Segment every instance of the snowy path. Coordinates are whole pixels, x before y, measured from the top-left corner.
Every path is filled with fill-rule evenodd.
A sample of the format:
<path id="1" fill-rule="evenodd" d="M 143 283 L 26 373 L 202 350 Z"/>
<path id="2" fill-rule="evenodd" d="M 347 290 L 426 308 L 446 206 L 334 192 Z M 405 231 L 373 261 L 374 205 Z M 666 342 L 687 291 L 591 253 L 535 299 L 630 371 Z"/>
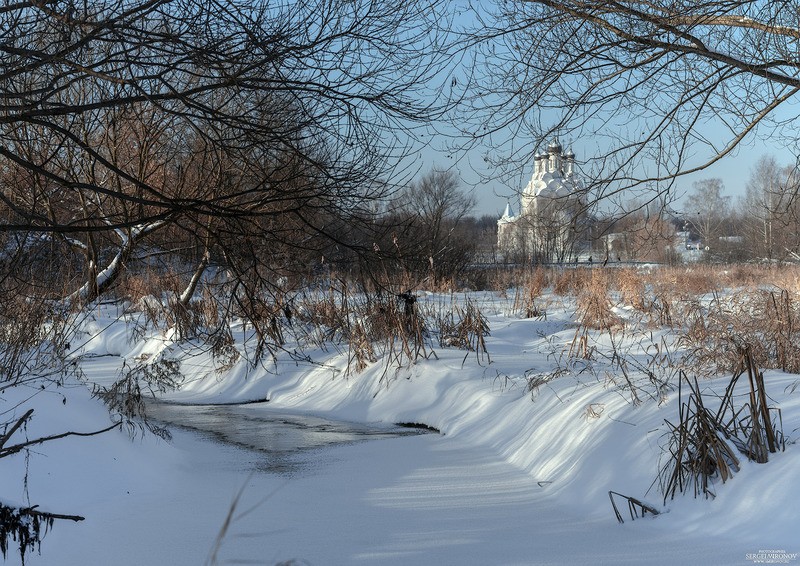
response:
<path id="1" fill-rule="evenodd" d="M 250 471 L 259 468 L 259 454 L 208 441 L 188 432 L 175 431 L 176 461 L 143 472 L 139 485 L 113 486 L 113 481 L 102 483 L 93 508 L 86 510 L 87 521 L 80 525 L 59 525 L 44 541 L 43 556 L 30 556 L 29 564 L 83 565 L 87 564 L 140 565 L 203 565 L 237 489 L 247 483 L 238 512 L 250 511 L 235 521 L 220 550 L 219 563 L 273 564 L 295 558 L 299 564 L 328 565 L 415 564 L 456 565 L 529 564 L 746 564 L 745 553 L 756 551 L 720 540 L 702 540 L 647 520 L 617 526 L 610 505 L 605 518 L 583 519 L 578 510 L 560 507 L 535 480 L 489 453 L 447 437 L 428 435 L 379 440 L 325 449 L 316 453 L 318 463 L 299 476 L 288 478 Z"/>

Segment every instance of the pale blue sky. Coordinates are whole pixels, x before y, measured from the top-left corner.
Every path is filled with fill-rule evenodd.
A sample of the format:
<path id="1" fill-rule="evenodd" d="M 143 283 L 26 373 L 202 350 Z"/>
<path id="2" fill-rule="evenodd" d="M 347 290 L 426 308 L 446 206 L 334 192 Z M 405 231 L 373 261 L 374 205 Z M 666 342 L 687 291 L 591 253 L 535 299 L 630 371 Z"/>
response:
<path id="1" fill-rule="evenodd" d="M 477 217 L 485 214 L 500 216 L 508 199 L 516 211 L 519 205 L 518 196 L 529 180 L 533 170 L 533 154 L 517 150 L 542 142 L 545 147 L 550 140 L 540 140 L 513 138 L 511 133 L 505 136 L 500 132 L 495 134 L 494 147 L 478 146 L 465 154 L 453 155 L 433 148 L 447 144 L 447 138 L 443 136 L 441 142 L 434 136 L 430 147 L 422 150 L 414 164 L 420 175 L 435 167 L 457 169 L 465 188 L 473 190 L 478 204 L 474 212 Z M 789 101 L 780 107 L 775 124 L 762 123 L 756 135 L 749 135 L 734 152 L 707 169 L 681 178 L 676 183 L 675 198 L 691 193 L 693 182 L 710 178 L 722 178 L 726 192 L 735 204 L 744 193 L 753 168 L 762 156 L 774 156 L 780 166 L 796 165 L 800 150 L 790 139 L 797 135 L 794 126 L 796 116 L 800 115 L 800 104 Z M 695 124 L 700 138 L 723 148 L 733 135 L 731 130 L 742 124 L 736 119 L 730 120 L 712 114 Z M 483 155 L 488 152 L 500 156 L 513 154 L 520 167 L 513 178 L 491 170 L 483 161 Z M 597 145 L 610 142 L 606 141 L 561 139 L 562 144 L 573 148 L 579 161 L 601 155 L 602 149 Z M 456 20 L 468 27 L 473 21 L 473 13 L 469 10 L 457 11 Z M 619 127 L 627 127 L 638 121 L 620 115 Z M 484 6 L 480 0 L 469 4 L 474 10 Z M 679 198 L 672 206 L 679 211 L 683 201 Z M 708 157 L 700 154 L 696 156 L 697 164 Z M 610 139 L 614 138 L 615 131 L 610 131 Z M 544 112 L 538 119 L 547 118 Z M 698 152 L 702 151 L 701 146 L 695 146 Z M 447 132 L 448 126 L 442 126 Z"/>
<path id="2" fill-rule="evenodd" d="M 473 215 L 478 216 L 486 214 L 500 216 L 506 205 L 509 196 L 513 208 L 518 210 L 518 192 L 524 188 L 533 172 L 533 155 L 523 167 L 524 171 L 517 176 L 517 182 L 511 181 L 504 183 L 499 174 L 492 180 L 483 183 L 475 169 L 492 177 L 492 170 L 481 160 L 486 148 L 475 149 L 457 159 L 446 152 L 441 152 L 428 148 L 420 155 L 420 170 L 422 174 L 435 166 L 440 168 L 453 167 L 457 170 L 464 183 L 465 190 L 473 189 L 478 203 Z M 769 142 L 756 141 L 740 148 L 736 154 L 727 156 L 706 170 L 681 178 L 677 184 L 678 189 L 676 197 L 690 193 L 694 182 L 710 178 L 719 178 L 723 181 L 727 195 L 733 197 L 733 203 L 743 196 L 753 168 L 762 156 L 769 155 L 774 157 L 780 166 L 794 165 L 796 159 L 795 150 L 775 141 L 771 146 Z M 682 198 L 674 204 L 675 209 L 680 209 Z M 585 157 L 579 154 L 578 159 Z"/>

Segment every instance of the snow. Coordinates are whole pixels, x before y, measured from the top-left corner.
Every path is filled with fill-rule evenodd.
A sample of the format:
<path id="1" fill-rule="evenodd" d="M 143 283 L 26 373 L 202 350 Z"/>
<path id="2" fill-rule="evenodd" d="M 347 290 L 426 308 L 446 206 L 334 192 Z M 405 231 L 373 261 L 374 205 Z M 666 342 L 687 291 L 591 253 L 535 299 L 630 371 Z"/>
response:
<path id="1" fill-rule="evenodd" d="M 574 304 L 549 298 L 547 319 L 521 319 L 510 312 L 510 300 L 487 294 L 474 294 L 491 326 L 487 358 L 455 349 L 435 348 L 436 355 L 399 370 L 380 361 L 360 374 L 345 372 L 346 353 L 318 350 L 307 352 L 314 364 L 280 353 L 276 363 L 252 368 L 243 361 L 223 371 L 195 344 L 175 344 L 170 334 L 155 331 L 131 341 L 131 326 L 116 305 L 101 305 L 82 325 L 83 335 L 73 343 L 88 381 L 67 380 L 63 387 L 5 390 L 0 397 L 3 412 L 22 406 L 36 409 L 26 436 L 101 429 L 111 423 L 107 410 L 88 394 L 90 383 L 111 384 L 125 362 L 165 353 L 182 360 L 183 387 L 162 397 L 190 404 L 265 401 L 246 406 L 253 411 L 290 411 L 366 423 L 417 422 L 437 428 L 442 433 L 383 439 L 313 450 L 305 471 L 289 476 L 262 472 L 264 455 L 178 428 L 169 443 L 154 436 L 115 431 L 88 438 L 70 437 L 34 448 L 30 453 L 2 459 L 0 500 L 11 505 L 41 504 L 42 510 L 86 516 L 84 522 L 57 521 L 27 565 L 136 564 L 202 564 L 211 558 L 219 531 L 240 490 L 232 522 L 218 549 L 217 562 L 328 564 L 752 564 L 764 551 L 800 552 L 800 486 L 795 478 L 800 461 L 795 440 L 800 429 L 800 389 L 794 390 L 798 376 L 775 371 L 764 372 L 769 394 L 781 411 L 788 448 L 761 465 L 743 460 L 741 470 L 728 482 L 716 485 L 713 500 L 683 495 L 663 503 L 655 481 L 669 421 L 677 422 L 678 396 L 675 388 L 635 405 L 610 364 L 569 361 L 563 353 L 575 337 Z M 609 500 L 609 489 L 651 503 L 662 514 L 630 521 L 625 501 L 617 503 L 627 522 L 618 525 Z M 630 354 L 647 358 L 645 339 L 657 342 L 668 332 L 638 333 Z M 529 391 L 527 377 L 548 376 L 561 367 L 563 374 Z M 722 391 L 730 379 L 723 376 L 702 382 L 704 389 Z M 609 337 L 596 332 L 592 338 L 600 347 Z M 6 563 L 20 561 L 12 546 Z M 426 294 L 418 303 L 446 299 Z"/>

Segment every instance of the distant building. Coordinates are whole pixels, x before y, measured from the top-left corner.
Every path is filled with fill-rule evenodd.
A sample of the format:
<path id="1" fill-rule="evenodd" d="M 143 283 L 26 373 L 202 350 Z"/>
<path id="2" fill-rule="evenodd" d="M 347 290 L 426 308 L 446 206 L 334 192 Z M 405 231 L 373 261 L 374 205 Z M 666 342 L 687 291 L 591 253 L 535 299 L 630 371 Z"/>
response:
<path id="1" fill-rule="evenodd" d="M 546 154 L 536 154 L 532 178 L 521 194 L 519 215 L 514 215 L 510 202 L 498 222 L 498 249 L 502 258 L 507 261 L 546 262 L 575 262 L 586 249 L 587 216 L 584 186 L 575 171 L 575 154 L 570 150 L 562 154 L 562 147 L 558 141 L 553 141 L 548 146 Z"/>

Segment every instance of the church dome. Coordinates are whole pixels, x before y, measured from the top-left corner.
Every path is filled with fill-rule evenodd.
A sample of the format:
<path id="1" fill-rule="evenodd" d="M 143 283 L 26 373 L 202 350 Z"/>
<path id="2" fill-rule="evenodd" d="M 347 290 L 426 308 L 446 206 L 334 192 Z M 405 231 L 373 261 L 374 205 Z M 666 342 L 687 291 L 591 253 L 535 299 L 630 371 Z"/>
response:
<path id="1" fill-rule="evenodd" d="M 556 138 L 555 140 L 551 141 L 549 145 L 548 146 L 548 153 L 555 153 L 560 154 L 562 150 L 562 146 L 561 145 Z"/>

